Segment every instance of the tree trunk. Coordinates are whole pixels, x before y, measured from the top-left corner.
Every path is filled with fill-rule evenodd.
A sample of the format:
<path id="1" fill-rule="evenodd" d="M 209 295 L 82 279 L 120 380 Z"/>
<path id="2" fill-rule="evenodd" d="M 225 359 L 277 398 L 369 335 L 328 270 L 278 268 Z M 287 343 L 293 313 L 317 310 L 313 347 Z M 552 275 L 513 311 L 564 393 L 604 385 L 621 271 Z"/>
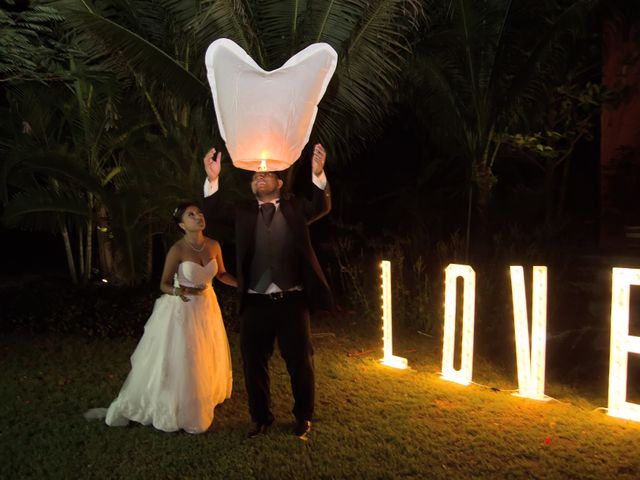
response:
<path id="1" fill-rule="evenodd" d="M 484 160 L 475 164 L 474 175 L 474 182 L 476 185 L 477 190 L 476 203 L 480 212 L 484 213 L 488 207 L 491 196 L 492 189 L 496 181 L 496 179 L 493 174 L 490 167 L 489 168 Z"/>
<path id="2" fill-rule="evenodd" d="M 86 253 L 84 283 L 86 284 L 90 279 L 91 275 L 92 257 L 92 250 L 93 226 L 93 222 L 90 217 L 87 224 L 86 241 Z"/>
<path id="3" fill-rule="evenodd" d="M 472 211 L 473 213 L 473 184 L 469 183 L 467 203 L 467 219 L 466 223 L 465 246 L 465 262 L 469 262 L 469 255 L 471 239 Z"/>
<path id="4" fill-rule="evenodd" d="M 104 205 L 100 205 L 97 210 L 97 241 L 99 258 L 101 274 L 110 281 L 113 279 L 114 269 L 114 260 L 113 243 L 110 236 L 107 211 Z"/>
<path id="5" fill-rule="evenodd" d="M 473 165 L 474 169 L 473 171 L 472 184 L 475 188 L 475 205 L 470 206 L 474 211 L 469 213 L 469 218 L 474 213 L 474 220 L 471 226 L 469 236 L 473 236 L 475 242 L 470 245 L 471 252 L 470 257 L 477 255 L 482 258 L 490 252 L 491 244 L 491 240 L 488 210 L 493 186 L 496 182 L 491 169 L 485 161 L 481 161 Z"/>
<path id="6" fill-rule="evenodd" d="M 87 221 L 86 241 L 85 262 L 85 266 L 84 279 L 83 283 L 86 284 L 89 282 L 91 275 L 92 259 L 93 219 L 91 215 Z M 88 203 L 91 214 L 93 214 L 93 209 L 95 201 L 93 195 L 89 193 L 88 196 Z"/>
<path id="7" fill-rule="evenodd" d="M 545 161 L 545 214 L 545 229 L 548 236 L 553 230 L 554 219 L 556 218 L 554 204 L 555 206 L 554 197 L 554 161 L 550 158 L 546 158 Z"/>
<path id="8" fill-rule="evenodd" d="M 63 238 L 64 244 L 68 267 L 72 282 L 76 286 L 78 283 L 78 279 L 75 266 L 69 235 L 68 230 L 66 224 L 62 221 L 60 221 L 61 234 Z"/>
<path id="9" fill-rule="evenodd" d="M 80 283 L 84 285 L 85 281 L 85 268 L 84 245 L 84 239 L 83 235 L 82 228 L 78 228 L 77 234 L 78 236 L 78 258 L 79 270 L 78 275 Z"/>
<path id="10" fill-rule="evenodd" d="M 147 247 L 146 269 L 145 276 L 145 281 L 150 281 L 152 275 L 153 261 L 153 229 L 150 223 L 148 228 Z"/>

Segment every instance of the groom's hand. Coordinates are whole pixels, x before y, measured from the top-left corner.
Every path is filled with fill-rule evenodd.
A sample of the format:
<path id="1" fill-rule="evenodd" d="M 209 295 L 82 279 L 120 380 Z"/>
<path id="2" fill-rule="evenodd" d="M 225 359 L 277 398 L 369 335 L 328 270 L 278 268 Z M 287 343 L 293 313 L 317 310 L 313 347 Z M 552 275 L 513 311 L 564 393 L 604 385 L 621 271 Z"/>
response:
<path id="1" fill-rule="evenodd" d="M 312 171 L 315 176 L 319 176 L 323 173 L 324 166 L 326 159 L 326 152 L 323 147 L 319 142 L 314 147 L 312 159 Z"/>
<path id="2" fill-rule="evenodd" d="M 211 148 L 205 155 L 203 161 L 206 174 L 209 181 L 213 182 L 219 177 L 221 169 L 221 152 L 217 152 L 215 148 Z"/>

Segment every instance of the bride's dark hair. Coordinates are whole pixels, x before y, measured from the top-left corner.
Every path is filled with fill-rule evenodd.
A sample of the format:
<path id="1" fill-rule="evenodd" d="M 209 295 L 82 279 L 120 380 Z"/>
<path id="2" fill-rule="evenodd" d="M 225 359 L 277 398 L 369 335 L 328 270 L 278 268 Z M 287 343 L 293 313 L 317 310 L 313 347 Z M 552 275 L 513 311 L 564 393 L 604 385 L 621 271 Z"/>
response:
<path id="1" fill-rule="evenodd" d="M 172 216 L 175 223 L 179 230 L 183 231 L 179 224 L 182 223 L 182 218 L 187 208 L 194 206 L 200 209 L 200 205 L 196 202 L 188 201 L 179 204 L 174 210 Z"/>

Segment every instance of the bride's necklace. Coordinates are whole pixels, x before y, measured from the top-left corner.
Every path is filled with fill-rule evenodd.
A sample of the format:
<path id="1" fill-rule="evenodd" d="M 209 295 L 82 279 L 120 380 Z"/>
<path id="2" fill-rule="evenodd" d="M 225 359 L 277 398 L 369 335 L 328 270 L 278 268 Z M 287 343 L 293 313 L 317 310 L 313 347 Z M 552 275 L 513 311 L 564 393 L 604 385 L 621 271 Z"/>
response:
<path id="1" fill-rule="evenodd" d="M 196 252 L 200 253 L 201 252 L 202 252 L 206 244 L 206 242 L 202 242 L 204 243 L 198 248 L 194 247 L 190 242 L 185 239 L 185 241 L 190 248 Z"/>

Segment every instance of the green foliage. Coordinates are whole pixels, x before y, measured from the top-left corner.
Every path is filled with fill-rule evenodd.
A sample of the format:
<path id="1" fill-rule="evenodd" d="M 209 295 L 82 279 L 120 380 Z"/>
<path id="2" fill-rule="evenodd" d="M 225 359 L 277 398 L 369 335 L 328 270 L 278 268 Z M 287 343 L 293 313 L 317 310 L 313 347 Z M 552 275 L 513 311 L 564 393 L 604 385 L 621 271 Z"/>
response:
<path id="1" fill-rule="evenodd" d="M 54 33 L 49 24 L 63 19 L 61 50 L 57 57 L 64 73 L 59 83 L 40 88 L 14 80 L 8 93 L 7 122 L 2 125 L 11 162 L 3 166 L 2 189 L 7 224 L 33 227 L 47 211 L 41 197 L 76 199 L 87 204 L 89 210 L 60 212 L 61 199 L 50 203 L 49 213 L 59 212 L 46 227 L 62 231 L 71 275 L 75 278 L 76 263 L 81 270 L 80 282 L 88 282 L 92 265 L 92 242 L 96 225 L 108 241 L 99 243 L 101 260 L 114 257 L 114 265 L 100 265 L 103 274 L 118 282 L 131 284 L 149 277 L 151 236 L 166 229 L 168 214 L 178 200 L 200 197 L 202 170 L 199 159 L 208 145 L 221 142 L 212 131 L 212 112 L 202 58 L 206 46 L 219 35 L 235 39 L 267 69 L 278 67 L 291 55 L 313 41 L 327 41 L 337 49 L 341 58 L 334 82 L 319 113 L 312 142 L 323 141 L 338 161 L 349 158 L 355 140 L 367 130 L 370 135 L 382 118 L 392 97 L 391 90 L 409 51 L 408 37 L 422 11 L 416 0 L 306 2 L 170 1 L 166 2 L 105 0 L 83 1 L 55 0 L 4 21 L 17 36 L 28 27 L 38 34 L 31 35 L 33 42 L 49 43 Z M 48 180 L 43 165 L 34 165 L 29 161 L 35 151 L 39 156 L 66 155 L 70 169 L 64 179 Z M 226 169 L 227 187 L 239 192 L 239 180 Z M 97 185 L 81 181 L 78 169 L 84 169 Z M 345 124 L 352 129 L 345 135 Z"/>
<path id="2" fill-rule="evenodd" d="M 385 0 L 372 3 L 361 0 L 309 2 L 282 2 L 278 0 L 263 2 L 226 1 L 168 2 L 160 7 L 147 1 L 125 2 L 127 8 L 117 9 L 118 2 L 78 2 L 58 0 L 52 3 L 63 11 L 70 24 L 83 33 L 97 39 L 139 76 L 144 77 L 144 83 L 169 89 L 174 95 L 183 99 L 210 102 L 203 78 L 203 54 L 207 45 L 216 38 L 227 37 L 237 42 L 267 70 L 279 67 L 293 54 L 313 42 L 328 42 L 338 51 L 339 63 L 334 79 L 319 110 L 311 143 L 319 141 L 328 146 L 337 159 L 348 159 L 366 131 L 370 136 L 379 125 L 393 97 L 393 88 L 410 50 L 408 37 L 414 29 L 421 12 L 421 4 L 415 0 Z"/>
<path id="3" fill-rule="evenodd" d="M 3 221 L 9 227 L 19 227 L 24 230 L 50 232 L 57 231 L 63 218 L 70 215 L 84 219 L 90 217 L 92 213 L 87 205 L 85 200 L 76 196 L 70 196 L 67 192 L 61 193 L 41 188 L 35 188 L 15 194 L 5 208 L 3 214 Z"/>
<path id="4" fill-rule="evenodd" d="M 552 87 L 563 82 L 562 70 L 557 67 L 564 62 L 590 8 L 590 3 L 583 1 L 572 2 L 566 6 L 558 2 L 549 2 L 501 0 L 496 2 L 476 0 L 460 0 L 436 4 L 439 11 L 434 15 L 437 20 L 430 27 L 417 49 L 419 56 L 412 71 L 412 88 L 418 88 L 410 97 L 419 104 L 424 116 L 424 127 L 435 145 L 450 156 L 462 159 L 472 167 L 471 179 L 477 186 L 479 208 L 486 207 L 492 187 L 495 183 L 492 168 L 500 147 L 499 133 L 517 125 L 530 126 L 541 112 L 537 109 Z"/>
<path id="5" fill-rule="evenodd" d="M 337 261 L 330 267 L 334 283 L 351 296 L 345 303 L 371 319 L 378 319 L 376 267 L 370 260 L 387 254 L 397 260 L 398 317 L 412 327 L 430 329 L 437 314 L 437 272 L 430 260 L 440 249 L 457 249 L 459 237 L 448 237 L 461 223 L 451 221 L 450 199 L 461 197 L 470 179 L 487 197 L 496 181 L 492 170 L 496 161 L 530 158 L 544 170 L 555 169 L 564 162 L 559 184 L 543 184 L 549 202 L 563 196 L 568 160 L 577 142 L 591 137 L 594 111 L 604 93 L 598 87 L 567 76 L 563 64 L 575 54 L 574 41 L 592 4 L 585 1 L 458 0 L 454 1 L 379 0 L 261 1 L 248 0 L 52 0 L 19 14 L 0 12 L 1 37 L 16 48 L 1 60 L 18 67 L 7 81 L 6 102 L 0 108 L 0 148 L 4 161 L 0 168 L 0 189 L 7 225 L 55 230 L 68 238 L 66 254 L 71 264 L 85 264 L 83 278 L 86 283 L 96 262 L 90 256 L 97 229 L 110 241 L 100 245 L 100 273 L 122 283 L 133 284 L 150 278 L 151 238 L 168 231 L 169 215 L 178 200 L 200 198 L 203 178 L 200 158 L 209 145 L 222 145 L 216 127 L 202 59 L 206 46 L 219 36 L 234 39 L 266 69 L 278 68 L 289 57 L 312 42 L 326 41 L 339 52 L 339 66 L 322 102 L 310 142 L 322 141 L 329 152 L 332 185 L 341 202 L 333 216 L 349 208 L 352 183 L 343 180 L 347 160 L 357 158 L 361 147 L 376 138 L 395 101 L 409 119 L 394 117 L 408 129 L 420 129 L 426 136 L 413 153 L 424 166 L 409 175 L 413 177 L 370 200 L 385 204 L 378 223 L 394 225 L 367 245 L 370 233 L 348 231 L 333 244 Z M 239 197 L 248 189 L 224 156 L 224 187 Z M 396 145 L 377 168 L 387 171 L 403 149 Z M 107 266 L 102 255 L 109 247 L 116 264 Z M 46 53 L 56 60 L 49 65 L 36 60 Z M 32 79 L 50 80 L 38 85 Z"/>
<path id="6" fill-rule="evenodd" d="M 375 322 L 380 313 L 379 306 L 371 300 L 379 296 L 379 287 L 374 280 L 378 278 L 373 274 L 374 267 L 370 252 L 364 248 L 361 242 L 356 242 L 352 235 L 342 234 L 331 243 L 334 258 L 329 267 L 327 273 L 331 279 L 331 283 L 340 294 L 339 304 L 346 302 L 346 306 L 350 309 L 354 309 L 362 316 L 366 323 Z"/>
<path id="7" fill-rule="evenodd" d="M 172 21 L 169 10 L 160 8 L 153 2 L 122 2 L 114 1 L 112 5 L 102 2 L 96 2 L 102 13 L 89 2 L 59 0 L 52 3 L 63 12 L 68 25 L 90 39 L 100 39 L 97 43 L 88 42 L 87 54 L 91 57 L 112 57 L 111 61 L 122 63 L 134 71 L 143 68 L 150 84 L 157 82 L 170 89 L 174 94 L 191 99 L 203 99 L 208 90 L 207 85 L 191 74 L 187 68 L 191 58 L 183 58 L 184 37 L 184 33 L 178 30 L 166 31 Z M 154 40 L 160 42 L 168 52 L 153 43 Z M 122 26 L 117 21 L 126 21 Z M 168 39 L 162 34 L 169 34 Z M 113 16 L 113 20 L 108 17 Z"/>
<path id="8" fill-rule="evenodd" d="M 59 67 L 60 55 L 64 50 L 64 43 L 59 42 L 55 39 L 54 30 L 57 24 L 64 19 L 57 10 L 49 6 L 37 5 L 22 12 L 11 12 L 0 9 L 0 50 L 2 54 L 0 58 L 0 82 L 10 82 L 34 80 L 47 81 L 57 78 L 62 74 Z"/>
<path id="9" fill-rule="evenodd" d="M 526 185 L 532 194 L 544 199 L 545 211 L 545 227 L 550 237 L 559 234 L 564 225 L 566 195 L 570 169 L 570 162 L 578 142 L 589 142 L 593 140 L 593 134 L 601 109 L 618 100 L 620 96 L 597 84 L 589 82 L 582 84 L 576 79 L 552 89 L 545 103 L 546 109 L 545 115 L 540 115 L 538 125 L 543 128 L 537 131 L 530 127 L 526 133 L 510 133 L 506 131 L 495 136 L 497 143 L 502 146 L 509 155 L 503 155 L 502 161 L 523 162 L 539 171 L 542 179 L 538 184 Z"/>
<path id="10" fill-rule="evenodd" d="M 24 284 L 0 288 L 0 301 L 4 307 L 0 319 L 0 330 L 4 335 L 13 332 L 35 335 L 44 334 L 65 334 L 80 335 L 85 338 L 141 337 L 143 328 L 152 311 L 155 300 L 162 294 L 155 283 L 129 287 L 114 286 L 97 281 L 84 288 L 76 287 L 58 279 L 40 278 L 36 281 L 29 281 Z M 231 331 L 239 330 L 235 320 L 235 292 L 231 289 L 216 285 L 216 292 L 227 328 Z"/>
<path id="11" fill-rule="evenodd" d="M 155 298 L 159 295 L 156 289 L 145 286 L 134 289 L 105 286 L 98 284 L 82 289 L 72 285 L 54 284 L 45 284 L 39 283 L 18 287 L 1 289 L 0 294 L 4 307 L 1 329 L 5 332 L 16 330 L 33 334 L 50 333 L 78 334 L 87 337 L 98 337 L 139 336 L 146 321 L 150 314 Z M 38 292 L 36 300 L 33 295 L 34 290 Z M 132 295 L 136 298 L 136 302 L 131 302 Z"/>
<path id="12" fill-rule="evenodd" d="M 501 134 L 496 137 L 498 141 L 505 145 L 521 151 L 534 159 L 553 159 L 555 169 L 572 154 L 576 144 L 583 139 L 589 141 L 593 139 L 593 128 L 600 108 L 613 99 L 612 95 L 601 85 L 588 82 L 583 86 L 576 83 L 562 85 L 552 90 L 551 99 L 547 104 L 548 110 L 543 121 L 544 126 L 548 128 L 543 131 L 531 131 L 527 133 Z"/>
<path id="13" fill-rule="evenodd" d="M 401 236 L 384 235 L 365 238 L 361 229 L 350 229 L 343 226 L 332 243 L 334 258 L 327 271 L 339 302 L 348 311 L 357 312 L 363 325 L 377 325 L 381 320 L 381 302 L 377 300 L 381 296 L 380 262 L 385 259 L 391 262 L 392 291 L 394 324 L 406 330 L 417 330 L 431 334 L 437 330 L 441 318 L 442 290 L 442 273 L 447 264 L 462 259 L 461 241 L 457 233 L 447 241 L 439 241 L 434 244 L 428 237 L 418 235 L 414 232 Z"/>

